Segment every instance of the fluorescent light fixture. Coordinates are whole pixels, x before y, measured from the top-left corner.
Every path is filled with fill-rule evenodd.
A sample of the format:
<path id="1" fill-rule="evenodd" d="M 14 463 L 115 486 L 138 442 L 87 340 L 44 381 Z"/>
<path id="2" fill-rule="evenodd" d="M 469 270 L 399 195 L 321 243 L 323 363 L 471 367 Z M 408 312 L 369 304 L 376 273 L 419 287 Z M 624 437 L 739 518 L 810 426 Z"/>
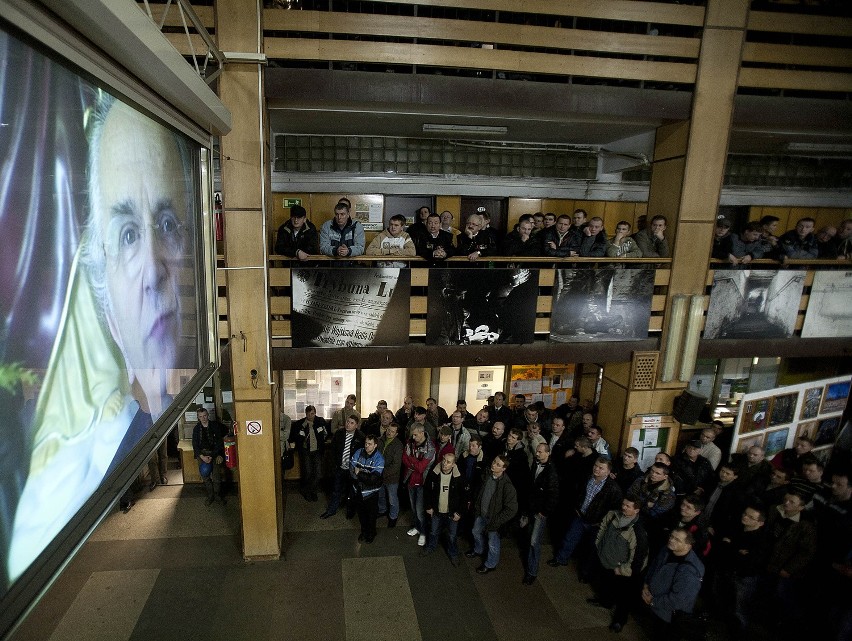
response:
<path id="1" fill-rule="evenodd" d="M 466 134 L 494 134 L 505 135 L 509 129 L 504 126 L 481 126 L 473 125 L 451 124 L 423 123 L 422 128 L 423 133 L 443 133 Z"/>
<path id="2" fill-rule="evenodd" d="M 695 366 L 698 350 L 701 328 L 701 321 L 703 320 L 705 304 L 705 296 L 701 295 L 692 295 L 687 318 L 686 333 L 683 348 L 679 380 L 682 381 L 689 381 L 694 373 Z"/>
<path id="3" fill-rule="evenodd" d="M 670 314 L 661 379 L 664 382 L 670 382 L 674 379 L 674 375 L 680 349 L 681 342 L 686 314 L 686 305 L 688 297 L 685 295 L 675 295 L 672 299 L 670 305 Z"/>
<path id="4" fill-rule="evenodd" d="M 221 51 L 226 63 L 246 63 L 267 65 L 267 58 L 265 54 L 259 53 L 237 52 L 233 52 Z"/>
<path id="5" fill-rule="evenodd" d="M 831 153 L 852 153 L 852 145 L 845 144 L 794 142 L 787 143 L 787 150 L 791 152 Z"/>

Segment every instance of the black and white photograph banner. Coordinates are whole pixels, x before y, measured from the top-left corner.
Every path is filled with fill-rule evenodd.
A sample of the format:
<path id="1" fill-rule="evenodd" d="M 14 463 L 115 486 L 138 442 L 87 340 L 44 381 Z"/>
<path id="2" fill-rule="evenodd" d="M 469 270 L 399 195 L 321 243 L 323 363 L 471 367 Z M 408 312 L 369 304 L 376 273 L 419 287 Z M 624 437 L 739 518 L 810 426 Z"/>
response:
<path id="1" fill-rule="evenodd" d="M 554 285 L 550 338 L 555 342 L 623 341 L 647 338 L 654 284 L 654 269 L 643 269 L 604 268 L 600 269 L 557 269 Z"/>
<path id="2" fill-rule="evenodd" d="M 852 271 L 819 271 L 815 274 L 802 331 L 802 338 L 832 337 L 852 337 Z"/>
<path id="3" fill-rule="evenodd" d="M 704 339 L 752 339 L 787 338 L 793 335 L 805 278 L 805 271 L 733 270 L 716 270 L 714 276 L 714 281 L 703 335 Z"/>
<path id="4" fill-rule="evenodd" d="M 403 345 L 408 343 L 409 329 L 410 270 L 397 268 L 330 268 L 326 269 L 294 269 L 292 279 L 292 335 L 293 347 L 354 347 Z"/>
<path id="5" fill-rule="evenodd" d="M 426 344 L 434 345 L 515 344 L 532 343 L 534 339 L 538 282 L 538 271 L 527 269 L 432 269 L 429 273 L 426 338 Z"/>

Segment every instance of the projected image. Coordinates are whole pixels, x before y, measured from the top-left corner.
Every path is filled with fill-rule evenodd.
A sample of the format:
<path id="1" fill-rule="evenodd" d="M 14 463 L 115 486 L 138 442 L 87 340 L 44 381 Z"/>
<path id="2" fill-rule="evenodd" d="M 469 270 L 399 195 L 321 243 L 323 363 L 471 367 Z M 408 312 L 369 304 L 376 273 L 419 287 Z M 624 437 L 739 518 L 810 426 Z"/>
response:
<path id="1" fill-rule="evenodd" d="M 155 423 L 200 364 L 198 341 L 203 317 L 198 280 L 196 216 L 198 209 L 197 146 L 7 34 L 0 33 L 0 50 L 7 66 L 29 72 L 0 75 L 4 134 L 0 139 L 0 210 L 4 232 L 0 236 L 0 252 L 3 262 L 0 304 L 6 325 L 0 339 L 0 399 L 4 407 L 0 453 L 0 523 L 0 553 L 7 586 L 25 572 Z"/>

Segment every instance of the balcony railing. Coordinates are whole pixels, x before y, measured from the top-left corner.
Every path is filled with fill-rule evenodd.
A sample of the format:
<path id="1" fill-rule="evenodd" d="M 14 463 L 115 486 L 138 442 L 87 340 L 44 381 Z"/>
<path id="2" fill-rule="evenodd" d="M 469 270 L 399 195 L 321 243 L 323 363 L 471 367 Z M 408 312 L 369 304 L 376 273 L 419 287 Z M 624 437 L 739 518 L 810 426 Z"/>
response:
<path id="1" fill-rule="evenodd" d="M 606 258 L 557 259 L 546 257 L 487 257 L 473 263 L 462 257 L 453 257 L 444 262 L 451 268 L 491 265 L 496 268 L 522 265 L 537 269 L 539 278 L 535 326 L 536 339 L 546 340 L 550 330 L 554 284 L 557 268 L 596 269 L 616 264 L 629 268 L 652 268 L 655 272 L 651 312 L 648 328 L 649 336 L 658 336 L 662 330 L 671 273 L 671 259 L 623 259 L 616 261 Z M 282 256 L 271 255 L 269 259 L 270 317 L 272 343 L 274 347 L 291 347 L 291 327 L 292 295 L 291 268 L 305 265 Z M 794 336 L 800 337 L 815 275 L 818 271 L 835 270 L 849 270 L 851 266 L 846 262 L 831 260 L 791 260 L 782 266 L 775 260 L 755 260 L 746 268 L 753 270 L 803 269 L 806 273 L 803 291 L 799 302 Z M 411 284 L 409 334 L 412 343 L 422 342 L 426 333 L 427 293 L 429 269 L 423 259 L 392 257 L 393 262 L 409 262 L 411 269 Z M 229 336 L 227 309 L 227 283 L 223 257 L 219 256 L 217 275 L 219 325 L 218 330 L 220 339 L 226 341 Z M 709 301 L 715 270 L 734 268 L 722 261 L 713 261 L 706 282 Z M 350 262 L 366 267 L 378 262 L 388 262 L 388 256 L 359 256 Z M 323 256 L 312 256 L 308 264 L 320 267 L 333 264 L 336 259 Z"/>

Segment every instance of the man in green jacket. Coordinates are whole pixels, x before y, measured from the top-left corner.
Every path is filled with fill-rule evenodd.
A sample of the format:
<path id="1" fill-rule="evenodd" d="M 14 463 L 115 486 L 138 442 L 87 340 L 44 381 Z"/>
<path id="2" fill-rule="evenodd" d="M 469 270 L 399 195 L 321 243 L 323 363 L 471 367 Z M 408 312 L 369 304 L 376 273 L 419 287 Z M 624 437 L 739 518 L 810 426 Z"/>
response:
<path id="1" fill-rule="evenodd" d="M 474 540 L 474 548 L 465 554 L 470 558 L 482 555 L 485 551 L 486 537 L 488 549 L 484 563 L 476 571 L 480 574 L 486 574 L 495 570 L 500 558 L 500 528 L 512 519 L 518 511 L 517 495 L 514 487 L 505 472 L 508 466 L 508 458 L 502 454 L 495 457 L 479 489 L 475 503 L 475 520 L 472 532 Z"/>

